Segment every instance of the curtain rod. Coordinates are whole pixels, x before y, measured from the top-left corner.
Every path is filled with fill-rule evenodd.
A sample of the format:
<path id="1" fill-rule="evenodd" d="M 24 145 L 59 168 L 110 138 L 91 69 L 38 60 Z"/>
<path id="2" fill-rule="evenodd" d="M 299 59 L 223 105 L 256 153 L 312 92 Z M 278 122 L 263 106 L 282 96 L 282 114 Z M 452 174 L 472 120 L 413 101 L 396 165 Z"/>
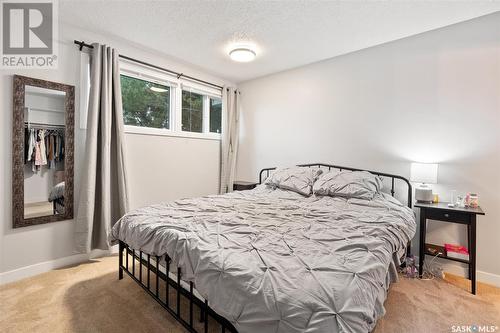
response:
<path id="1" fill-rule="evenodd" d="M 123 59 L 138 63 L 143 65 L 157 69 L 171 74 L 177 76 L 177 80 L 182 77 L 192 81 L 198 82 L 203 84 L 212 86 L 222 90 L 224 86 L 222 86 L 206 81 L 181 73 L 177 72 L 158 66 L 149 63 L 120 54 L 119 57 Z M 93 49 L 93 46 L 82 41 L 74 40 L 74 44 L 78 45 L 81 52 L 84 46 L 85 47 Z"/>

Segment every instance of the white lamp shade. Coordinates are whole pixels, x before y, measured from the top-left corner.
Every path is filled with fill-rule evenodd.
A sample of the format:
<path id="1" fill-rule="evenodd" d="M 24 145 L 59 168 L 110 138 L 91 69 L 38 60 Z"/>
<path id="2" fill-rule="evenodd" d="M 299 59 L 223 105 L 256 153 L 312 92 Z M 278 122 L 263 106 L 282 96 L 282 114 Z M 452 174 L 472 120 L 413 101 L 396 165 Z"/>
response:
<path id="1" fill-rule="evenodd" d="M 438 164 L 424 163 L 411 163 L 410 181 L 415 182 L 433 184 L 437 183 L 438 168 Z"/>

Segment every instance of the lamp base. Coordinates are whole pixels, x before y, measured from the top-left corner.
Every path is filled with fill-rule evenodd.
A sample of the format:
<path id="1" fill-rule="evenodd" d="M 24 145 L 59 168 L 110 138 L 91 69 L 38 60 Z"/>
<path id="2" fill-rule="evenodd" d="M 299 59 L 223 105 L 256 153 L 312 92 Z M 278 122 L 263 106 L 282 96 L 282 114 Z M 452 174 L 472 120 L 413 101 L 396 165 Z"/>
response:
<path id="1" fill-rule="evenodd" d="M 433 196 L 432 189 L 427 187 L 417 187 L 415 190 L 415 198 L 417 202 L 424 203 L 432 203 L 433 201 Z"/>

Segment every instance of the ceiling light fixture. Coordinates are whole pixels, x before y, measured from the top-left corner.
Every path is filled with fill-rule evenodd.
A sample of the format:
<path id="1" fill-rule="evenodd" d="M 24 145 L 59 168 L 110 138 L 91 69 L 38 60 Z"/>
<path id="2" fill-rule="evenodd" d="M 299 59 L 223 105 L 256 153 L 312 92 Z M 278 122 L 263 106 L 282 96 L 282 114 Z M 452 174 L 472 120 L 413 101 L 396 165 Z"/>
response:
<path id="1" fill-rule="evenodd" d="M 168 90 L 166 89 L 154 86 L 151 86 L 150 89 L 151 90 L 155 92 L 165 92 Z"/>
<path id="2" fill-rule="evenodd" d="M 244 47 L 240 46 L 234 48 L 230 50 L 229 55 L 232 60 L 238 62 L 248 62 L 253 61 L 256 57 L 256 52 L 250 48 L 248 47 Z"/>

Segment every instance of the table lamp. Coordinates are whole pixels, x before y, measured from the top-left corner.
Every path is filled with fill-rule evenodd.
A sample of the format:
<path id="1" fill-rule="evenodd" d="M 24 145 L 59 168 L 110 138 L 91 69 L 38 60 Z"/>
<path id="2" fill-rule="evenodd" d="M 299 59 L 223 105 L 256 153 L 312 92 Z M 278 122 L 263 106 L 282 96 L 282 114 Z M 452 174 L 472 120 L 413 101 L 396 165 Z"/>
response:
<path id="1" fill-rule="evenodd" d="M 427 184 L 437 184 L 438 164 L 428 163 L 411 163 L 410 181 L 414 182 L 421 183 L 415 190 L 415 199 L 419 202 L 431 203 L 433 201 L 433 197 L 432 190 Z"/>

